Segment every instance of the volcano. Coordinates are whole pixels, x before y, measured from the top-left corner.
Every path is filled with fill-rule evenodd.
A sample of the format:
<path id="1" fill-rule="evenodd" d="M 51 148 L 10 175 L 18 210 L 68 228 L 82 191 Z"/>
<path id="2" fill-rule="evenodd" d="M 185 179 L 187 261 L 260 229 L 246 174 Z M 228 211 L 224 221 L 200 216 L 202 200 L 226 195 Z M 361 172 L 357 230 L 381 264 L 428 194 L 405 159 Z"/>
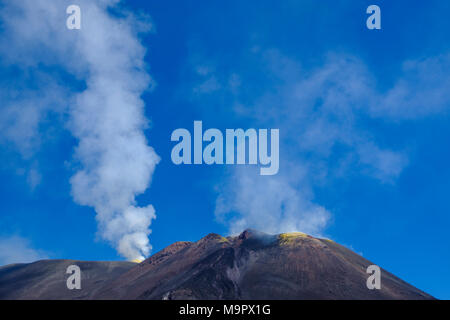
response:
<path id="1" fill-rule="evenodd" d="M 367 267 L 374 264 L 351 250 L 330 240 L 317 238 L 301 233 L 287 233 L 276 235 L 271 235 L 252 230 L 247 230 L 237 236 L 223 237 L 217 234 L 210 234 L 196 242 L 176 242 L 138 264 L 127 262 L 81 262 L 66 260 L 49 260 L 32 263 L 7 266 L 0 268 L 0 299 L 147 299 L 151 300 L 210 299 L 245 299 L 252 300 L 275 299 L 384 299 L 434 299 L 433 297 L 405 282 L 381 268 L 381 289 L 369 290 L 365 284 L 370 275 L 366 273 Z M 82 272 L 82 290 L 68 290 L 66 286 L 66 267 L 71 264 L 77 264 Z"/>

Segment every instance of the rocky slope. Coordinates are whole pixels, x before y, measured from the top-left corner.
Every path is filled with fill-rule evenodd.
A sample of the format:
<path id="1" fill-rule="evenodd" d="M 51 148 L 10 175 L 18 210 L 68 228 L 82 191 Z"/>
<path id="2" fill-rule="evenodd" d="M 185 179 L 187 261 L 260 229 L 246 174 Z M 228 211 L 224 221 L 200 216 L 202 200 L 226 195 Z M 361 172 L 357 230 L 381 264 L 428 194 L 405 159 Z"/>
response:
<path id="1" fill-rule="evenodd" d="M 90 299 L 100 289 L 111 281 L 130 269 L 137 263 L 119 261 L 113 262 L 93 262 L 69 260 L 43 260 L 28 264 L 17 264 L 0 267 L 0 299 L 6 299 L 10 300 L 21 299 L 52 299 Z M 66 273 L 67 269 L 71 265 L 76 265 L 80 267 L 81 271 L 81 290 L 68 290 L 66 284 L 67 278 L 71 275 Z"/>
<path id="2" fill-rule="evenodd" d="M 319 239 L 300 233 L 283 234 L 274 236 L 248 230 L 237 237 L 225 238 L 216 234 L 211 234 L 196 242 L 177 242 L 151 257 L 122 275 L 99 291 L 94 297 L 101 299 L 428 299 L 432 297 L 408 284 L 386 271 L 382 270 L 382 290 L 368 290 L 366 284 L 368 276 L 366 269 L 372 263 L 348 249 L 330 240 Z"/>
<path id="3" fill-rule="evenodd" d="M 0 299 L 432 299 L 434 298 L 382 269 L 381 290 L 370 290 L 366 287 L 367 267 L 373 263 L 344 247 L 330 240 L 316 238 L 300 233 L 292 233 L 277 235 L 269 235 L 248 229 L 238 236 L 226 238 L 216 234 L 210 234 L 196 242 L 176 242 L 139 264 L 124 262 L 77 262 L 65 260 L 41 261 L 32 264 L 7 266 L 0 269 Z M 67 276 L 65 270 L 69 264 L 78 264 L 82 271 L 82 290 L 67 290 L 66 285 Z"/>

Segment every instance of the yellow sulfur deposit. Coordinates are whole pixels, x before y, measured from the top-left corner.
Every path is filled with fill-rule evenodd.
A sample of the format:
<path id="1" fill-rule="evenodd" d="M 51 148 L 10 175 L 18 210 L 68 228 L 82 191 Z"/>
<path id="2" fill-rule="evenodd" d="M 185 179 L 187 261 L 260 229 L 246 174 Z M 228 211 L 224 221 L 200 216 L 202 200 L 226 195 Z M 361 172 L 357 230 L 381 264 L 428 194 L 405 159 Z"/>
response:
<path id="1" fill-rule="evenodd" d="M 289 233 L 283 233 L 279 235 L 279 240 L 280 244 L 286 245 L 294 243 L 296 239 L 300 238 L 304 238 L 308 237 L 308 235 L 304 233 L 300 232 L 293 232 Z"/>

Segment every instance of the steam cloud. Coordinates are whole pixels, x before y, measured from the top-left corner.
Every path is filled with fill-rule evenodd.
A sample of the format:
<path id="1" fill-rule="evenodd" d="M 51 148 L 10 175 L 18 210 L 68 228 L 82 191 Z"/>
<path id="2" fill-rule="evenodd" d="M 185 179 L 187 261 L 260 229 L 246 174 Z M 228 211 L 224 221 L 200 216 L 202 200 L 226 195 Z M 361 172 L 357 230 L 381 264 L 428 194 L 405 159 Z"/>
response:
<path id="1" fill-rule="evenodd" d="M 196 66 L 197 76 L 205 82 L 215 78 L 217 85 L 204 92 L 203 100 L 208 98 L 207 94 L 214 93 L 214 101 L 228 101 L 223 107 L 229 109 L 231 100 L 237 117 L 253 121 L 253 127 L 266 128 L 280 128 L 280 170 L 277 176 L 262 178 L 248 168 L 230 168 L 224 183 L 219 186 L 215 212 L 217 219 L 229 227 L 230 233 L 234 234 L 250 227 L 273 233 L 292 231 L 300 231 L 321 236 L 332 217 L 331 213 L 314 199 L 315 189 L 355 174 L 368 176 L 383 183 L 394 183 L 408 163 L 408 154 L 403 150 L 394 150 L 389 146 L 380 144 L 375 133 L 364 128 L 363 121 L 373 121 L 393 125 L 397 122 L 448 112 L 450 97 L 448 88 L 450 55 L 442 55 L 424 60 L 408 61 L 404 63 L 403 73 L 392 87 L 383 92 L 377 90 L 376 80 L 361 60 L 347 55 L 329 54 L 318 68 L 307 70 L 297 61 L 286 56 L 277 50 L 263 50 L 253 53 L 252 62 L 258 61 L 259 70 L 223 73 L 216 72 Z M 250 97 L 247 87 L 252 85 L 252 79 L 259 79 L 258 86 L 265 86 L 261 93 Z M 193 91 L 195 98 L 200 94 L 197 83 Z M 204 113 L 209 112 L 209 108 L 205 108 Z M 201 63 L 209 62 L 204 58 Z M 209 70 L 204 73 L 197 70 Z"/>
<path id="2" fill-rule="evenodd" d="M 48 255 L 44 252 L 34 249 L 30 244 L 28 240 L 19 236 L 10 236 L 12 237 L 0 238 L 0 265 L 5 265 L 15 263 L 27 263 L 43 259 L 47 259 Z"/>
<path id="3" fill-rule="evenodd" d="M 7 1 L 1 11 L 1 16 L 4 23 L 4 39 L 1 53 L 7 64 L 34 73 L 38 96 L 29 89 L 23 90 L 22 97 L 33 96 L 22 101 L 8 97 L 6 105 L 10 121 L 20 117 L 22 105 L 32 106 L 33 116 L 26 126 L 38 130 L 40 121 L 50 111 L 67 116 L 66 125 L 78 142 L 74 155 L 78 170 L 70 180 L 73 198 L 77 203 L 95 208 L 100 236 L 116 248 L 119 254 L 130 260 L 143 258 L 151 252 L 149 238 L 151 221 L 156 217 L 153 206 L 137 207 L 135 197 L 147 189 L 159 157 L 147 143 L 144 131 L 149 124 L 144 115 L 144 104 L 140 96 L 152 83 L 144 62 L 145 50 L 138 38 L 138 32 L 148 32 L 151 27 L 146 17 L 136 17 L 116 6 L 119 1 L 112 0 L 92 1 L 84 0 L 76 2 L 81 8 L 81 30 L 66 30 L 66 7 L 72 3 L 67 1 L 25 0 L 21 1 Z M 15 138 L 18 146 L 29 146 L 33 133 L 23 138 Z M 67 77 L 80 86 L 74 91 L 69 91 L 63 77 Z M 62 78 L 53 76 L 55 67 Z M 50 70 L 48 74 L 42 74 L 42 69 Z M 115 10 L 113 16 L 108 10 Z"/>

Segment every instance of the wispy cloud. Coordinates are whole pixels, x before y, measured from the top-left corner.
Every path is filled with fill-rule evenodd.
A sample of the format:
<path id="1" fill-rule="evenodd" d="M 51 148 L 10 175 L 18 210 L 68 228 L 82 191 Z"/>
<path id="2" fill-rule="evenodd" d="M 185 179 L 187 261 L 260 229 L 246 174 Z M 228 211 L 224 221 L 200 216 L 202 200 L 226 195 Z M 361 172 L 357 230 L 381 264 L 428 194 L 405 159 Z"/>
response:
<path id="1" fill-rule="evenodd" d="M 33 262 L 39 260 L 48 258 L 48 254 L 40 250 L 38 250 L 32 247 L 30 242 L 25 238 L 18 236 L 12 236 L 8 237 L 0 237 L 0 265 L 5 265 L 15 263 L 26 263 Z"/>
<path id="2" fill-rule="evenodd" d="M 404 71 L 392 87 L 384 91 L 378 90 L 377 81 L 362 61 L 352 56 L 339 54 L 329 54 L 321 65 L 309 68 L 275 50 L 254 50 L 253 61 L 258 61 L 259 69 L 230 70 L 228 74 L 213 73 L 207 75 L 217 77 L 220 84 L 225 88 L 216 94 L 227 95 L 228 99 L 218 99 L 231 102 L 236 116 L 250 120 L 254 126 L 280 128 L 280 174 L 274 177 L 260 177 L 247 168 L 232 168 L 224 184 L 220 186 L 216 209 L 217 218 L 229 226 L 231 232 L 236 232 L 248 227 L 254 227 L 271 232 L 290 231 L 298 230 L 316 234 L 323 232 L 332 214 L 314 201 L 314 190 L 316 186 L 333 182 L 337 178 L 357 175 L 365 175 L 383 183 L 393 184 L 408 164 L 408 153 L 402 149 L 397 149 L 378 143 L 377 131 L 372 131 L 364 124 L 368 121 L 378 121 L 391 123 L 446 112 L 450 106 L 449 84 L 450 78 L 448 70 L 450 62 L 449 56 L 445 55 L 421 61 L 409 61 L 404 64 Z M 243 87 L 226 85 L 231 75 L 239 79 Z M 259 88 L 251 93 L 252 79 L 258 79 Z"/>
<path id="3" fill-rule="evenodd" d="M 408 60 L 403 65 L 403 74 L 397 81 L 394 86 L 386 92 L 382 94 L 374 92 L 372 96 L 376 103 L 372 104 L 371 112 L 373 116 L 377 116 L 397 120 L 416 119 L 422 117 L 430 116 L 448 112 L 450 108 L 450 75 L 450 54 L 444 54 L 437 56 L 424 59 Z"/>

